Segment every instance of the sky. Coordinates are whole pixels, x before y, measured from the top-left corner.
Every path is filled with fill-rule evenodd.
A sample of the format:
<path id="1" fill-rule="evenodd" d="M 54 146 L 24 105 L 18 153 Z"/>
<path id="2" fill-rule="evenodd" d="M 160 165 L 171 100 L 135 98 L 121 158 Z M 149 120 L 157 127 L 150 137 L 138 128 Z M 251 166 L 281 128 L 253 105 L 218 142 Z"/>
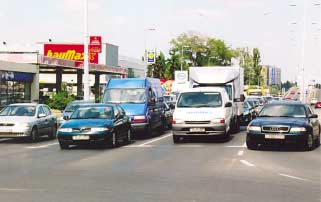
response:
<path id="1" fill-rule="evenodd" d="M 321 83 L 321 6 L 313 5 L 321 2 L 321 0 L 193 0 L 162 0 L 158 1 L 138 0 L 88 0 L 89 35 L 101 35 L 104 42 L 118 45 L 120 54 L 139 59 L 143 54 L 145 49 L 155 48 L 160 51 L 167 53 L 171 47 L 169 41 L 183 33 L 197 33 L 203 36 L 218 38 L 223 40 L 232 48 L 242 47 L 259 48 L 261 52 L 262 64 L 276 66 L 282 68 L 282 80 L 293 80 L 302 78 L 302 63 L 304 68 L 304 74 L 307 81 L 315 79 Z M 0 34 L 0 39 L 8 44 L 33 44 L 46 41 L 50 38 L 54 42 L 82 42 L 84 38 L 84 0 L 30 0 L 26 1 L 16 0 L 1 0 L 0 15 L 0 22 L 2 26 Z"/>

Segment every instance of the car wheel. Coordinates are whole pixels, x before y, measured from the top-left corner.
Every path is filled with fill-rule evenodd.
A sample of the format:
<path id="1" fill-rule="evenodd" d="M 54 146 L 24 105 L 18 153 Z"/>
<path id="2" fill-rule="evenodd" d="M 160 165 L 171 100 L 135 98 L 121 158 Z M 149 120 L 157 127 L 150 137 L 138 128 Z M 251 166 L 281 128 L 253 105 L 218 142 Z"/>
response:
<path id="1" fill-rule="evenodd" d="M 320 146 L 320 131 L 321 133 L 320 129 L 321 130 L 319 126 L 318 138 L 315 140 L 315 146 L 316 148 Z"/>
<path id="2" fill-rule="evenodd" d="M 37 142 L 39 140 L 39 136 L 37 127 L 33 127 L 31 132 L 30 141 L 33 142 Z"/>
<path id="3" fill-rule="evenodd" d="M 49 133 L 49 138 L 52 139 L 56 139 L 57 135 L 56 137 L 57 130 L 56 126 L 53 126 L 51 131 L 52 131 L 50 135 Z"/>
<path id="4" fill-rule="evenodd" d="M 306 151 L 312 151 L 314 148 L 314 144 L 313 135 L 311 134 L 309 134 L 307 138 L 305 143 L 304 148 Z"/>
<path id="5" fill-rule="evenodd" d="M 69 144 L 61 142 L 62 141 L 59 141 L 60 149 L 63 150 L 69 149 Z"/>
<path id="6" fill-rule="evenodd" d="M 129 128 L 127 132 L 126 143 L 129 144 L 131 143 L 131 129 Z"/>
<path id="7" fill-rule="evenodd" d="M 147 137 L 151 137 L 152 135 L 152 129 L 150 124 L 148 124 L 146 129 L 145 130 L 145 134 Z"/>
<path id="8" fill-rule="evenodd" d="M 180 140 L 181 136 L 175 135 L 173 135 L 173 140 L 174 144 L 180 143 Z"/>
<path id="9" fill-rule="evenodd" d="M 116 148 L 118 146 L 117 137 L 116 133 L 114 132 L 112 133 L 111 146 L 112 148 Z"/>
<path id="10" fill-rule="evenodd" d="M 257 150 L 258 148 L 258 144 L 253 142 L 249 140 L 246 140 L 246 144 L 248 149 L 251 150 Z"/>

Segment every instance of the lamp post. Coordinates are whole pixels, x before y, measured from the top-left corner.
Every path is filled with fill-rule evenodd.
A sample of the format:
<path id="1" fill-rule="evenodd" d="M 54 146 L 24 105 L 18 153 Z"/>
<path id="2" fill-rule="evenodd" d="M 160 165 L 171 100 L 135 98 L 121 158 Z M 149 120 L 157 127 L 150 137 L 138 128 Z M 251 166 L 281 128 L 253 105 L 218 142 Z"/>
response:
<path id="1" fill-rule="evenodd" d="M 180 69 L 182 72 L 183 68 L 183 63 L 184 55 L 183 57 L 184 52 L 184 48 L 189 48 L 189 46 L 182 46 L 181 49 L 181 59 L 180 57 L 181 65 Z"/>
<path id="2" fill-rule="evenodd" d="M 84 0 L 84 100 L 89 100 L 90 98 L 90 90 L 89 73 L 89 63 L 88 58 L 89 60 L 88 53 L 88 0 Z"/>

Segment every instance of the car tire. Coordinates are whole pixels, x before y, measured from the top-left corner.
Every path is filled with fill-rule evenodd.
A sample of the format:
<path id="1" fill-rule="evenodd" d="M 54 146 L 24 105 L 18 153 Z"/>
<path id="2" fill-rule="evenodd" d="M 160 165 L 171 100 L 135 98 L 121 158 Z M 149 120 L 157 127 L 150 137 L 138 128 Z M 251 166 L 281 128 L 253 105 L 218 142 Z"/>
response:
<path id="1" fill-rule="evenodd" d="M 315 141 L 315 148 L 318 148 L 320 145 L 320 134 L 321 130 L 319 126 L 319 130 L 317 139 Z"/>
<path id="2" fill-rule="evenodd" d="M 248 149 L 251 150 L 257 150 L 258 148 L 258 144 L 253 142 L 249 140 L 246 140 L 246 144 Z"/>
<path id="3" fill-rule="evenodd" d="M 114 133 L 113 131 L 111 140 L 110 144 L 111 148 L 115 148 L 118 147 L 118 143 L 117 136 L 115 132 Z"/>
<path id="4" fill-rule="evenodd" d="M 151 137 L 152 135 L 152 129 L 150 123 L 149 123 L 146 128 L 144 133 L 146 137 Z"/>
<path id="5" fill-rule="evenodd" d="M 60 140 L 59 142 L 60 148 L 61 150 L 65 150 L 69 149 L 69 144 L 61 142 Z"/>
<path id="6" fill-rule="evenodd" d="M 56 139 L 57 135 L 56 132 L 57 134 L 57 127 L 55 126 L 53 126 L 50 134 L 48 135 L 50 139 Z"/>
<path id="7" fill-rule="evenodd" d="M 127 132 L 127 135 L 125 140 L 126 142 L 126 144 L 131 144 L 131 136 L 132 136 L 131 132 L 131 128 L 129 128 Z"/>
<path id="8" fill-rule="evenodd" d="M 33 127 L 31 132 L 30 139 L 28 139 L 32 142 L 37 142 L 39 139 L 38 128 L 37 127 Z"/>
<path id="9" fill-rule="evenodd" d="M 309 134 L 305 141 L 304 148 L 305 151 L 311 151 L 313 150 L 315 145 L 315 141 L 313 139 L 313 135 L 311 134 Z"/>
<path id="10" fill-rule="evenodd" d="M 180 140 L 181 136 L 175 135 L 173 135 L 173 140 L 174 144 L 180 143 Z"/>

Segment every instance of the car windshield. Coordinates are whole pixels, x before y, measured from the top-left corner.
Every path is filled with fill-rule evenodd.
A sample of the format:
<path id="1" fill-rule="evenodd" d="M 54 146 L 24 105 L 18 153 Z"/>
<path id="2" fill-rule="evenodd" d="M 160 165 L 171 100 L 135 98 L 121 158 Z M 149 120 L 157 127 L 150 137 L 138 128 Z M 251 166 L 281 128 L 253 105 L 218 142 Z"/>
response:
<path id="1" fill-rule="evenodd" d="M 105 92 L 104 97 L 103 99 L 104 103 L 145 103 L 146 101 L 146 93 L 145 89 L 107 89 Z"/>
<path id="2" fill-rule="evenodd" d="M 0 116 L 30 116 L 30 117 L 35 115 L 36 107 L 34 106 L 7 106 L 0 112 Z"/>
<path id="3" fill-rule="evenodd" d="M 261 111 L 259 115 L 259 117 L 291 117 L 304 118 L 306 117 L 306 113 L 305 108 L 303 105 L 291 105 L 280 104 L 276 105 L 266 105 Z"/>
<path id="4" fill-rule="evenodd" d="M 79 108 L 79 104 L 73 103 L 75 104 L 70 104 L 66 107 L 65 112 L 73 112 Z"/>
<path id="5" fill-rule="evenodd" d="M 185 93 L 182 93 L 178 101 L 177 106 L 178 107 L 221 107 L 222 105 L 222 98 L 220 93 L 218 92 L 189 92 Z"/>
<path id="6" fill-rule="evenodd" d="M 76 110 L 71 116 L 71 119 L 113 119 L 114 115 L 113 116 L 113 111 L 112 107 L 106 106 L 102 106 L 104 107 L 81 107 Z"/>

